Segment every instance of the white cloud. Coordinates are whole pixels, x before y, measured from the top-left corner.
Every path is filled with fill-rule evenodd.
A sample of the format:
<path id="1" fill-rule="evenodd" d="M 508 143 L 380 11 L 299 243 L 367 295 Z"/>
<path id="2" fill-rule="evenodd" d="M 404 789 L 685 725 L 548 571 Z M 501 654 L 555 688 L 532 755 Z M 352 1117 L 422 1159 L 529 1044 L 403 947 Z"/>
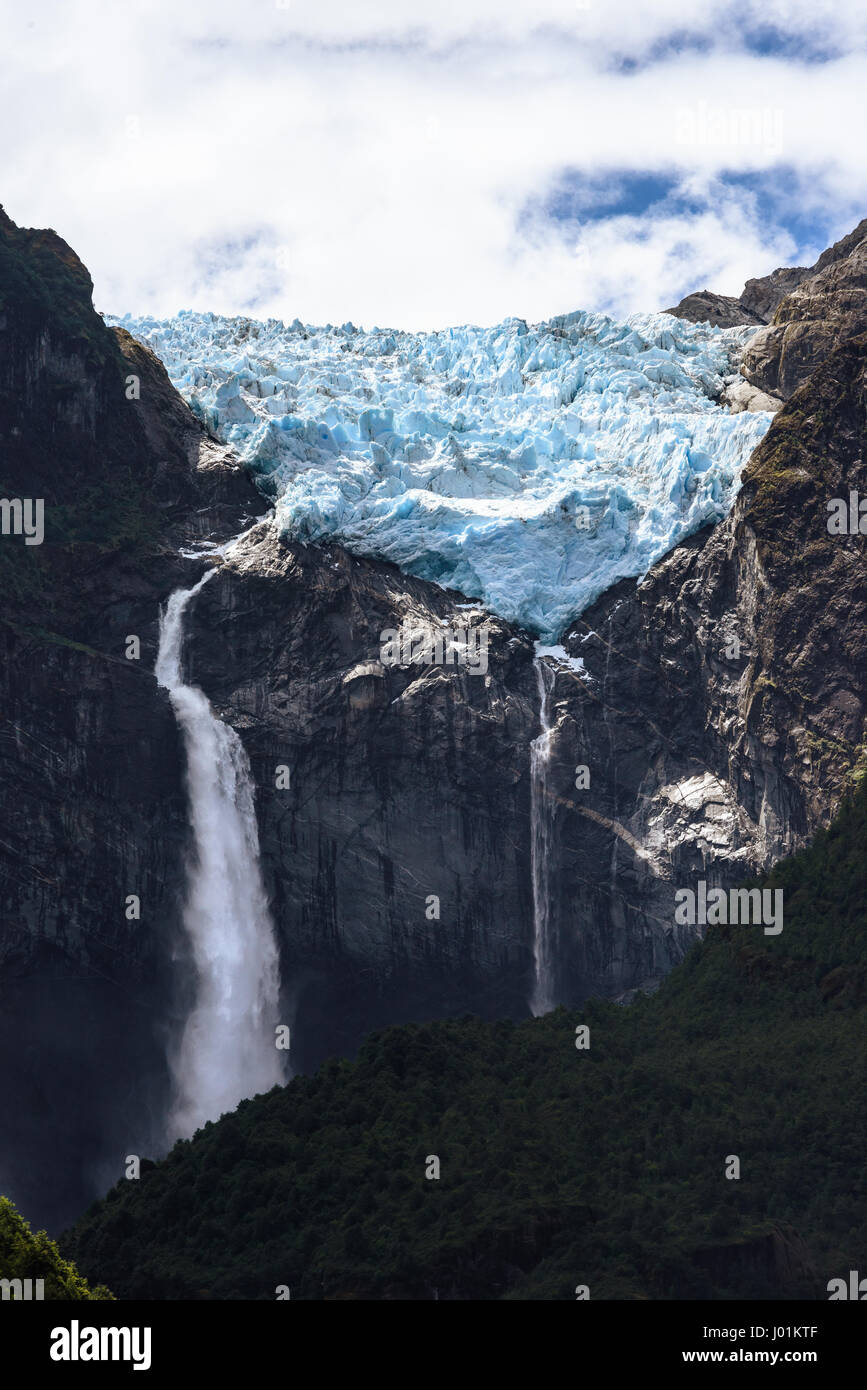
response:
<path id="1" fill-rule="evenodd" d="M 799 250 L 777 224 L 764 225 L 750 195 L 719 181 L 720 170 L 769 171 L 782 164 L 799 172 L 798 206 L 831 211 L 835 235 L 846 231 L 867 202 L 864 15 L 859 3 L 748 3 L 739 8 L 735 27 L 732 6 L 663 0 L 653 3 L 490 0 L 379 0 L 365 4 L 215 0 L 131 0 L 122 6 L 44 1 L 35 20 L 7 18 L 0 39 L 4 144 L 3 202 L 16 222 L 54 226 L 78 251 L 94 275 L 97 305 L 105 311 L 171 313 L 182 307 L 418 328 L 468 320 L 490 322 L 512 313 L 534 319 L 578 307 L 655 308 L 701 286 L 735 294 L 746 278 L 784 262 Z M 540 203 L 567 168 L 597 178 L 618 169 L 670 172 L 687 181 L 698 200 L 695 213 L 663 205 L 652 218 L 615 217 L 576 228 L 521 214 Z M 738 40 L 751 20 L 836 46 L 844 55 L 824 64 L 742 52 Z M 712 47 L 643 63 L 651 46 L 679 30 L 705 39 Z M 637 71 L 616 70 L 623 55 L 638 59 Z"/>

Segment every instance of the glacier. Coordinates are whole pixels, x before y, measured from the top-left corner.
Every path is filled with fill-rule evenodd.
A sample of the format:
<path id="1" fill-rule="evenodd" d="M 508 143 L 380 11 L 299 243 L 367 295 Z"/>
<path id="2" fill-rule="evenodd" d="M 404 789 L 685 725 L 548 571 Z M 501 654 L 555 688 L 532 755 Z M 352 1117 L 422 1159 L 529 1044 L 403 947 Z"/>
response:
<path id="1" fill-rule="evenodd" d="M 170 319 L 105 316 L 153 349 L 193 411 L 247 462 L 262 491 L 274 501 L 278 525 L 287 536 L 303 542 L 338 541 L 353 553 L 390 560 L 405 571 L 457 590 L 553 644 L 573 619 L 618 579 L 638 577 L 685 536 L 727 515 L 739 487 L 741 469 L 773 418 L 765 412 L 731 414 L 718 400 L 756 329 L 693 324 L 665 314 L 638 314 L 620 322 L 598 312 L 576 311 L 533 326 L 515 317 L 489 328 L 467 326 L 426 333 L 327 325 L 323 327 L 185 311 Z"/>

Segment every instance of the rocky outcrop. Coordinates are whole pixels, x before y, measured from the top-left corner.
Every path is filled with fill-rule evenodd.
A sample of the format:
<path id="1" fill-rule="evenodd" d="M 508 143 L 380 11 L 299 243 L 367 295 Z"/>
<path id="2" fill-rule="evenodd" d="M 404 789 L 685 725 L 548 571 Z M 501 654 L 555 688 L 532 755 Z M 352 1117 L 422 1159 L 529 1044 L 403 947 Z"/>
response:
<path id="1" fill-rule="evenodd" d="M 792 267 L 778 268 L 766 276 L 748 280 L 740 297 L 723 296 L 708 290 L 693 292 L 665 312 L 692 322 L 707 322 L 720 327 L 730 327 L 748 324 L 764 325 L 770 322 L 777 307 L 783 298 L 800 285 L 802 281 L 821 267 L 821 257 L 814 267 Z M 834 248 L 822 254 L 827 257 Z"/>
<path id="2" fill-rule="evenodd" d="M 853 315 L 857 303 L 842 303 L 859 283 L 859 273 L 852 266 L 835 277 L 823 278 L 811 289 L 811 282 L 833 266 L 849 259 L 867 236 L 867 219 L 823 252 L 814 265 L 782 265 L 768 275 L 747 281 L 740 296 L 715 295 L 710 289 L 699 289 L 665 312 L 692 322 L 708 322 L 722 328 L 734 328 L 740 324 L 794 324 L 810 320 L 823 320 L 823 299 L 834 299 L 834 321 Z M 787 368 L 781 368 L 782 338 L 770 331 L 754 336 L 751 347 L 755 362 L 751 364 L 749 352 L 745 362 L 745 376 L 756 389 L 777 400 L 774 408 L 808 378 L 811 370 L 824 360 L 834 343 L 863 331 L 867 324 L 854 325 L 852 331 L 824 332 L 824 339 L 817 330 L 811 336 L 792 333 L 789 345 L 792 355 Z M 768 406 L 732 404 L 732 410 L 767 410 Z M 811 348 L 805 340 L 801 350 L 794 347 L 800 336 L 810 336 Z M 798 360 L 804 369 L 798 374 Z"/>
<path id="3" fill-rule="evenodd" d="M 752 313 L 759 322 L 766 324 L 770 322 L 778 305 L 784 297 L 795 289 L 807 277 L 811 274 L 811 267 L 785 267 L 776 269 L 767 276 L 749 279 L 746 283 L 739 300 L 741 307 L 748 312 Z"/>
<path id="4" fill-rule="evenodd" d="M 773 413 L 781 408 L 783 402 L 780 398 L 766 394 L 740 377 L 733 375 L 727 382 L 721 396 L 721 402 L 727 404 L 732 414 L 744 411 L 765 411 Z"/>
<path id="5" fill-rule="evenodd" d="M 837 344 L 867 331 L 867 223 L 866 219 L 855 231 L 824 253 L 811 273 L 780 301 L 769 325 L 757 333 L 746 350 L 741 370 L 747 382 L 762 392 L 786 398 L 800 387 Z"/>
<path id="6" fill-rule="evenodd" d="M 691 1255 L 693 1263 L 705 1272 L 716 1288 L 737 1290 L 740 1297 L 778 1296 L 782 1290 L 790 1297 L 799 1296 L 805 1299 L 813 1297 L 823 1286 L 810 1250 L 797 1232 L 790 1228 L 774 1225 L 765 1231 L 758 1231 L 753 1235 L 700 1248 Z"/>
<path id="7" fill-rule="evenodd" d="M 733 297 L 719 295 L 707 290 L 703 290 L 689 294 L 676 306 L 665 311 L 674 316 L 696 323 L 707 322 L 714 326 L 725 328 L 739 326 L 746 324 L 764 324 L 766 319 L 750 309 L 740 300 Z"/>
<path id="8" fill-rule="evenodd" d="M 854 230 L 823 252 L 812 267 L 779 267 L 769 275 L 748 280 L 739 298 L 724 297 L 707 290 L 692 293 L 666 312 L 693 322 L 705 321 L 723 328 L 747 324 L 764 325 L 747 346 L 740 372 L 745 381 L 731 384 L 723 397 L 733 410 L 774 410 L 806 380 L 838 343 L 867 331 L 867 219 L 863 219 Z"/>

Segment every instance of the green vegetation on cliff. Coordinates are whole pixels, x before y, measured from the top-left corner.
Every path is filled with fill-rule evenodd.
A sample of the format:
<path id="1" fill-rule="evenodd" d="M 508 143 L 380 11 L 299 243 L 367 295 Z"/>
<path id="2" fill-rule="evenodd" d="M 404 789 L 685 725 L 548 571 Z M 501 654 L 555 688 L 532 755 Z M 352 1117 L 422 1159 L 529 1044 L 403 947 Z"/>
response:
<path id="1" fill-rule="evenodd" d="M 0 1279 L 7 1281 L 9 1298 L 15 1300 L 20 1294 L 13 1281 L 44 1280 L 44 1300 L 49 1301 L 80 1300 L 110 1300 L 114 1297 L 105 1287 L 99 1286 L 92 1289 L 72 1264 L 62 1257 L 56 1245 L 44 1231 L 34 1234 L 9 1200 L 0 1196 Z M 30 1293 L 35 1297 L 35 1285 L 31 1285 Z M 23 1297 L 26 1285 L 19 1291 Z"/>
<path id="2" fill-rule="evenodd" d="M 388 1029 L 369 1038 L 356 1062 L 338 1061 L 239 1107 L 96 1204 L 66 1239 L 65 1248 L 87 1274 L 106 1279 L 121 1297 L 273 1299 L 278 1285 L 289 1285 L 292 1298 L 574 1298 L 577 1284 L 589 1285 L 591 1298 L 827 1297 L 827 1281 L 863 1266 L 867 1240 L 867 1121 L 863 1102 L 867 1070 L 867 784 L 863 781 L 830 830 L 819 834 L 812 848 L 777 867 L 763 882 L 784 892 L 785 927 L 779 936 L 765 936 L 760 926 L 714 928 L 655 994 L 626 1007 L 599 1002 L 518 1024 L 465 1020 Z M 590 1049 L 574 1046 L 580 1023 L 590 1026 Z M 441 1162 L 438 1180 L 424 1176 L 431 1155 Z M 724 1176 L 732 1155 L 740 1160 L 740 1179 Z"/>

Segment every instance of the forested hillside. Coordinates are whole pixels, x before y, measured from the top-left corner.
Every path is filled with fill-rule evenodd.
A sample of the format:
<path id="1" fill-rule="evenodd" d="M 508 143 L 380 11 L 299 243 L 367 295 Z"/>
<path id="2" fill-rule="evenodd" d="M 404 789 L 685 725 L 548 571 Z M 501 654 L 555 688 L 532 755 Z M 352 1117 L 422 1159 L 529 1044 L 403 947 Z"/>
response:
<path id="1" fill-rule="evenodd" d="M 785 925 L 780 936 L 765 936 L 760 926 L 714 928 L 654 994 L 625 1007 L 598 1002 L 521 1024 L 459 1021 L 392 1028 L 369 1037 L 356 1062 L 338 1061 L 241 1106 L 95 1205 L 62 1244 L 89 1277 L 104 1279 L 121 1297 L 273 1299 L 287 1285 L 293 1299 L 570 1298 L 585 1284 L 592 1299 L 827 1297 L 827 1281 L 862 1265 L 867 1244 L 867 1123 L 863 1103 L 867 1071 L 867 782 L 863 781 L 832 827 L 810 849 L 779 865 L 764 882 L 784 891 Z M 589 1026 L 589 1048 L 576 1047 L 578 1026 Z M 726 1178 L 732 1155 L 740 1161 L 740 1178 Z"/>

